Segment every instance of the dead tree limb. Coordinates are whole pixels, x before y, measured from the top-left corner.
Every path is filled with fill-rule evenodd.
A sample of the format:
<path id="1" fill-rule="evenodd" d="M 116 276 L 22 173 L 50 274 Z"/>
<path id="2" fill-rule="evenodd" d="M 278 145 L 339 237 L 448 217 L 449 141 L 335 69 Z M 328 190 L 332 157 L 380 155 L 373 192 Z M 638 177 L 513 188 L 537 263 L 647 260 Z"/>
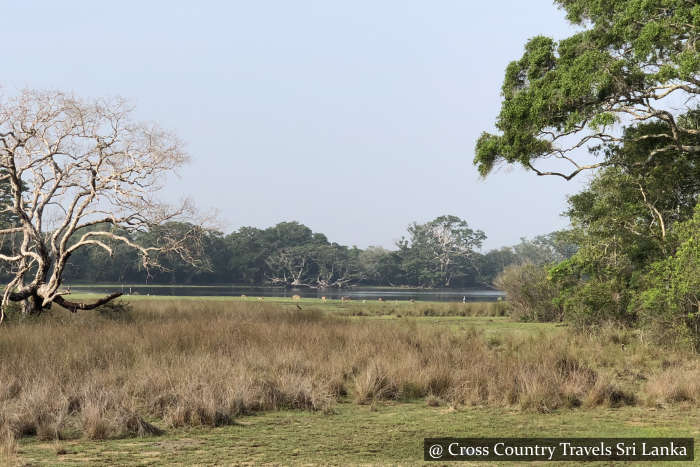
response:
<path id="1" fill-rule="evenodd" d="M 90 310 L 94 309 L 111 301 L 123 295 L 122 293 L 114 293 L 102 298 L 92 303 L 85 303 L 68 301 L 60 295 L 55 297 L 53 300 L 53 302 L 65 308 L 74 313 L 80 310 Z"/>

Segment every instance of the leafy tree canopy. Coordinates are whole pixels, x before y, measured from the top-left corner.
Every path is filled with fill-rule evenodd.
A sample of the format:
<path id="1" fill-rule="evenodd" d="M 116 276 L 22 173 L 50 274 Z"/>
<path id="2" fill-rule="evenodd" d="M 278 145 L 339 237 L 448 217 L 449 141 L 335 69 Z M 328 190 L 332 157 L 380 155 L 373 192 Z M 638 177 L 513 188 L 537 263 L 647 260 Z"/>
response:
<path id="1" fill-rule="evenodd" d="M 591 163 L 582 162 L 578 150 L 586 147 L 595 152 L 603 146 L 623 144 L 619 128 L 643 122 L 659 122 L 655 133 L 637 136 L 638 140 L 648 138 L 662 143 L 645 157 L 650 160 L 671 150 L 697 155 L 700 151 L 697 140 L 698 130 L 680 116 L 693 109 L 700 90 L 700 4 L 693 0 L 555 0 L 566 11 L 568 21 L 585 29 L 560 42 L 544 36 L 533 37 L 526 45 L 523 57 L 508 64 L 502 89 L 502 106 L 496 125 L 500 134 L 483 133 L 477 142 L 474 162 L 484 177 L 500 162 L 517 163 L 540 175 L 554 175 L 570 179 L 582 171 L 613 164 L 608 152 L 598 153 L 603 158 Z M 560 171 L 543 168 L 542 161 L 554 158 L 570 163 L 572 169 Z"/>
<path id="2" fill-rule="evenodd" d="M 484 231 L 471 229 L 467 222 L 456 216 L 444 215 L 424 224 L 414 223 L 407 228 L 411 239 L 399 241 L 399 246 L 404 254 L 408 269 L 418 276 L 419 282 L 439 287 L 450 287 L 455 277 L 473 271 L 473 261 L 476 256 L 476 249 L 480 248 L 482 243 L 486 238 Z"/>

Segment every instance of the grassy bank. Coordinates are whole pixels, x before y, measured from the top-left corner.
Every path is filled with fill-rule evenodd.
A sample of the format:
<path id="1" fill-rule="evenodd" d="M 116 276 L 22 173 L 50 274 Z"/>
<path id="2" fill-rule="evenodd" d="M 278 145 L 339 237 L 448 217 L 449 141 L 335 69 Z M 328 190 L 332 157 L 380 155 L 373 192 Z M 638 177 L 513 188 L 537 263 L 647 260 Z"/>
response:
<path id="1" fill-rule="evenodd" d="M 6 456 L 33 452 L 51 442 L 74 446 L 77 440 L 120 439 L 166 433 L 163 438 L 187 436 L 188 430 L 228 426 L 223 433 L 235 433 L 252 420 L 267 420 L 278 412 L 321 424 L 404 406 L 425 411 L 425 418 L 434 413 L 490 413 L 545 420 L 547 416 L 587 417 L 596 411 L 611 409 L 666 415 L 677 413 L 697 417 L 700 400 L 700 362 L 696 356 L 650 346 L 641 334 L 605 327 L 590 335 L 573 334 L 564 327 L 507 322 L 495 304 L 359 303 L 300 302 L 269 302 L 253 300 L 182 300 L 130 299 L 125 310 L 72 314 L 56 310 L 36 321 L 11 321 L 0 330 L 0 449 Z M 365 433 L 358 432 L 356 443 L 361 447 Z M 445 429 L 454 429 L 447 418 Z M 519 435 L 544 434 L 537 431 Z"/>

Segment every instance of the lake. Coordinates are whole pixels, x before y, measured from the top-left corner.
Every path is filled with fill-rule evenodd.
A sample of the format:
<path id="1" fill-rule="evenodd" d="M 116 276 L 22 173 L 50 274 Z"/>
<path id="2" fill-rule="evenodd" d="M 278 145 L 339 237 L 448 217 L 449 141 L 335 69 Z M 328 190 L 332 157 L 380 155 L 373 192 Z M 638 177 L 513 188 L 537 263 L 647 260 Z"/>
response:
<path id="1" fill-rule="evenodd" d="M 72 291 L 76 293 L 111 293 L 119 291 L 125 294 L 161 296 L 235 296 L 246 295 L 252 297 L 289 297 L 296 295 L 308 298 L 319 298 L 323 296 L 329 299 L 339 299 L 344 296 L 356 300 L 360 299 L 373 300 L 380 298 L 387 300 L 405 300 L 453 302 L 465 300 L 470 301 L 493 301 L 505 296 L 502 292 L 490 289 L 421 289 L 369 287 L 355 287 L 343 289 L 326 289 L 322 290 L 305 288 L 291 289 L 277 287 L 215 286 L 118 285 L 72 285 Z"/>

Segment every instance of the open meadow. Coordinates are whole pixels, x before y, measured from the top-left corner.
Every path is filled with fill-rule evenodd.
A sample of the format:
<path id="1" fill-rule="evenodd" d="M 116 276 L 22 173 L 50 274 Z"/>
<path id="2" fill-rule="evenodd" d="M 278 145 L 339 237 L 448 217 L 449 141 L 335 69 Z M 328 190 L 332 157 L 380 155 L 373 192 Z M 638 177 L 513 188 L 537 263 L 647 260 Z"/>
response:
<path id="1" fill-rule="evenodd" d="M 652 346 L 641 331 L 604 327 L 581 335 L 560 324 L 521 323 L 510 320 L 504 303 L 356 302 L 242 298 L 183 298 L 127 297 L 121 303 L 74 315 L 56 307 L 38 319 L 9 316 L 0 343 L 0 455 L 8 465 L 110 465 L 128 462 L 146 465 L 259 463 L 306 464 L 422 464 L 422 439 L 431 436 L 686 436 L 700 439 L 700 359 L 694 354 Z"/>

